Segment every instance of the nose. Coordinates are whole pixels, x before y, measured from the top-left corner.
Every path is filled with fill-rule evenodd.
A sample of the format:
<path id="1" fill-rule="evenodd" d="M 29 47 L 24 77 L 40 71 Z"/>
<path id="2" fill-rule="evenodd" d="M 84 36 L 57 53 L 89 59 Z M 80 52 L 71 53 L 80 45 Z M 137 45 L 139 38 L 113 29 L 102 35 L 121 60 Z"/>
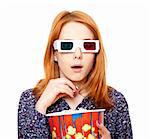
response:
<path id="1" fill-rule="evenodd" d="M 74 58 L 77 59 L 75 58 L 80 59 L 82 58 L 82 52 L 80 48 L 79 47 L 77 48 L 76 49 L 74 53 Z"/>

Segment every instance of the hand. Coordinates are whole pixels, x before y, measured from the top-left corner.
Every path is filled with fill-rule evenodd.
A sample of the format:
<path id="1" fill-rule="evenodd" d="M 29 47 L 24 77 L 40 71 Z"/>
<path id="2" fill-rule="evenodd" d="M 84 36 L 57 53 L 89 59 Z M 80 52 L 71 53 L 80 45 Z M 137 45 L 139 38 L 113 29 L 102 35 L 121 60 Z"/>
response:
<path id="1" fill-rule="evenodd" d="M 111 139 L 111 137 L 110 133 L 106 127 L 101 123 L 100 125 L 97 120 L 96 124 L 99 129 L 99 134 L 100 132 L 101 139 Z"/>
<path id="2" fill-rule="evenodd" d="M 51 79 L 48 83 L 46 87 L 36 104 L 36 110 L 37 110 L 43 114 L 47 113 L 46 112 L 47 107 L 48 107 L 54 103 L 59 99 L 62 97 L 67 96 L 69 96 L 73 98 L 75 93 L 77 90 L 76 86 L 69 80 L 65 78 L 58 78 L 56 79 Z"/>

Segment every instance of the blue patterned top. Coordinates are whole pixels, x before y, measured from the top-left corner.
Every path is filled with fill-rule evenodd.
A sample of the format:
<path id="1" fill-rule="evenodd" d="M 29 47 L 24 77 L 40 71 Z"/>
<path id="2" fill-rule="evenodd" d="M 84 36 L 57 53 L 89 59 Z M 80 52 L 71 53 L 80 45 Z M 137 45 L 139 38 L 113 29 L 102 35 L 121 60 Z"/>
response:
<path id="1" fill-rule="evenodd" d="M 32 93 L 32 89 L 28 89 L 23 92 L 20 99 L 18 111 L 18 138 L 21 139 L 51 139 L 51 135 L 49 126 L 48 122 L 48 118 L 44 115 L 35 110 L 35 105 L 37 101 Z M 133 139 L 131 123 L 128 109 L 128 105 L 125 98 L 121 93 L 114 89 L 113 89 L 112 93 L 111 93 L 113 101 L 115 102 L 115 104 L 113 108 L 104 112 L 104 124 L 111 134 L 111 138 L 114 139 Z M 61 110 L 66 110 L 70 109 L 70 108 L 66 101 L 62 98 L 61 98 L 54 104 L 47 108 L 47 113 L 58 112 L 63 111 Z M 94 102 L 89 97 L 85 97 L 81 103 L 76 107 L 76 110 L 80 109 L 78 108 L 83 108 L 89 110 L 96 109 L 96 106 Z"/>

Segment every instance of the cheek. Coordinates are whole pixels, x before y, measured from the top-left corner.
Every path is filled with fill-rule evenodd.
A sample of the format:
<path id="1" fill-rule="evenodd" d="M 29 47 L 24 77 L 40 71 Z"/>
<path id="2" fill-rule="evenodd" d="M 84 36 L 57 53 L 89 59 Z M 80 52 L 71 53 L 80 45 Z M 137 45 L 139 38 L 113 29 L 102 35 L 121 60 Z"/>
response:
<path id="1" fill-rule="evenodd" d="M 70 61 L 71 60 L 69 55 L 61 54 L 59 56 L 58 54 L 57 60 L 58 58 L 58 63 L 59 67 L 64 68 L 68 65 L 69 65 Z"/>
<path id="2" fill-rule="evenodd" d="M 94 62 L 95 56 L 94 54 L 89 54 L 85 55 L 85 60 L 90 63 L 92 64 Z"/>
<path id="3" fill-rule="evenodd" d="M 93 67 L 95 60 L 95 55 L 88 55 L 90 56 L 86 56 L 84 62 L 85 66 L 89 69 L 91 69 Z"/>

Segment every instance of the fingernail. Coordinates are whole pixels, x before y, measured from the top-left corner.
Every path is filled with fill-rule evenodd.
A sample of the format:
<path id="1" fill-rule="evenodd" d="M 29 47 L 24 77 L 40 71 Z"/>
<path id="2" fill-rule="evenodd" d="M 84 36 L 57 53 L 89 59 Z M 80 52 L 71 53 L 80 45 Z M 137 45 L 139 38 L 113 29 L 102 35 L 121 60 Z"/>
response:
<path id="1" fill-rule="evenodd" d="M 98 128 L 102 128 L 102 123 L 101 123 L 97 121 L 96 120 L 97 123 L 96 124 Z"/>
<path id="2" fill-rule="evenodd" d="M 100 124 L 98 120 L 96 121 L 99 125 Z"/>
<path id="3" fill-rule="evenodd" d="M 96 121 L 99 126 L 102 124 L 97 120 L 98 121 Z"/>
<path id="4" fill-rule="evenodd" d="M 72 92 L 73 94 L 71 95 L 74 95 L 76 91 L 74 90 L 72 90 Z"/>
<path id="5" fill-rule="evenodd" d="M 74 98 L 74 95 L 72 95 L 72 98 Z"/>
<path id="6" fill-rule="evenodd" d="M 75 86 L 78 91 L 79 87 L 77 86 Z"/>
<path id="7" fill-rule="evenodd" d="M 73 90 L 73 94 L 74 93 L 77 91 Z"/>

